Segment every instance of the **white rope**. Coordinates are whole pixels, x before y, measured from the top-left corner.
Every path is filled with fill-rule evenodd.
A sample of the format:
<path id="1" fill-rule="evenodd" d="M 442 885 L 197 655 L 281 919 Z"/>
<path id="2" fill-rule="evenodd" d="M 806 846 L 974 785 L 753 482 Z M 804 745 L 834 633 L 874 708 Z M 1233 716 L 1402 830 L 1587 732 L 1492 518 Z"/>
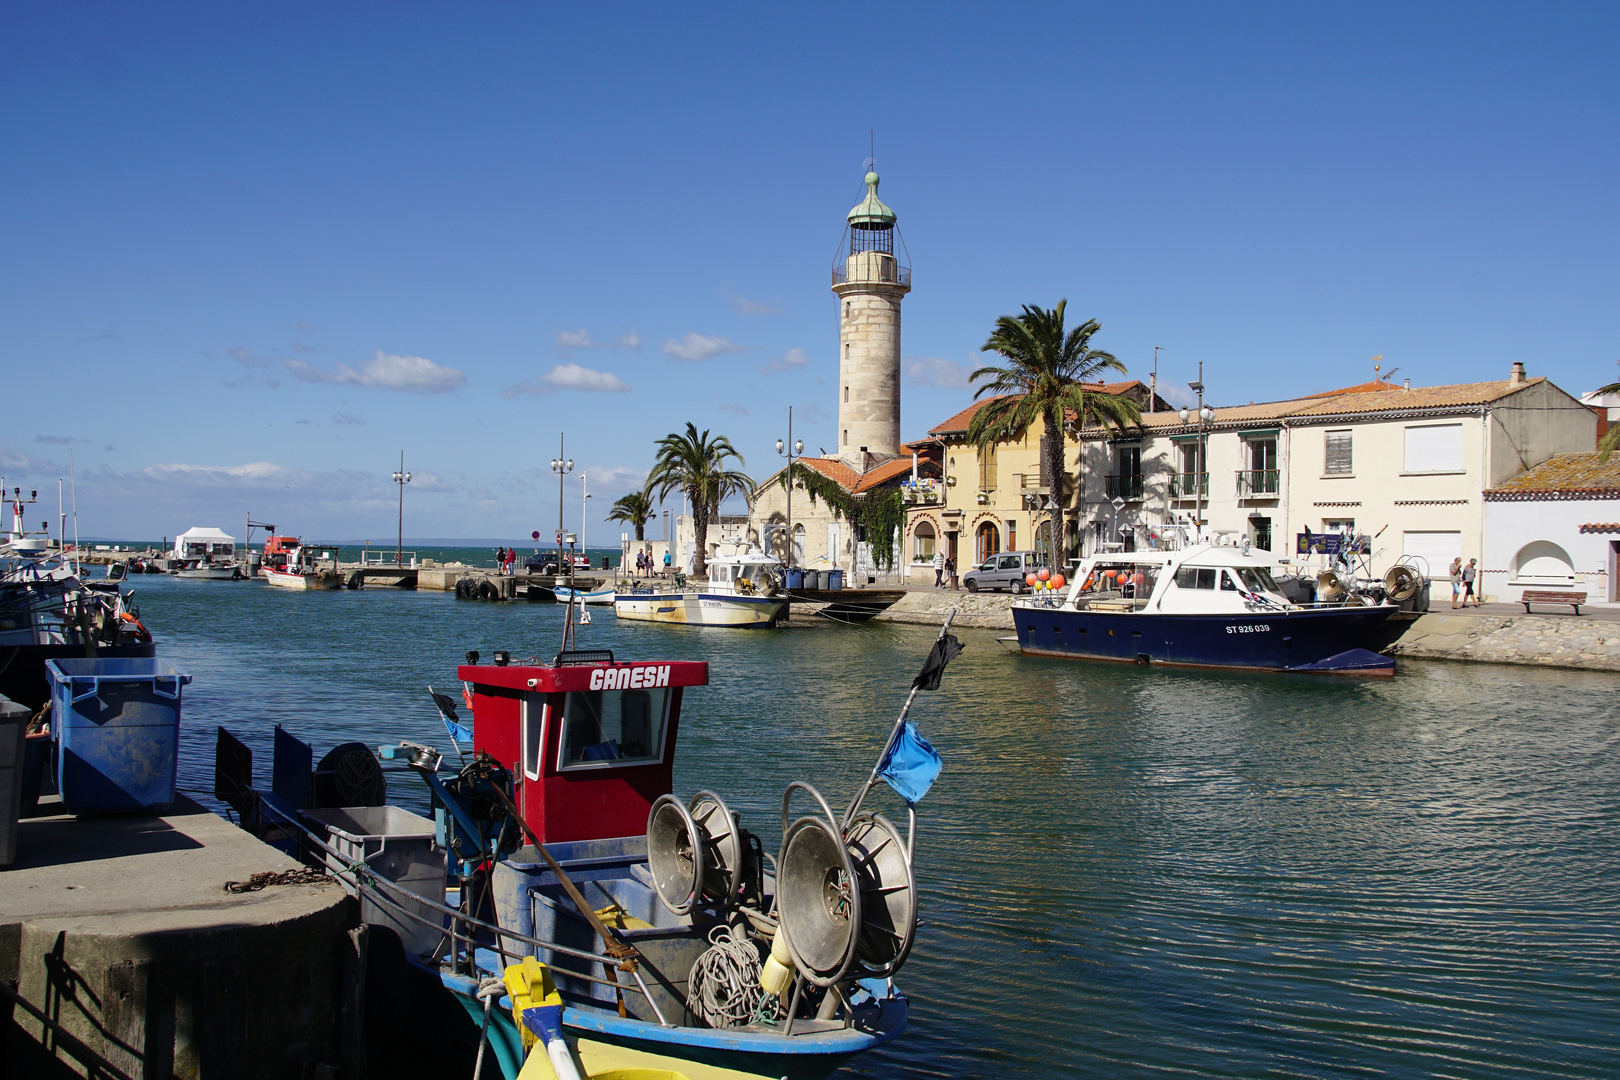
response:
<path id="1" fill-rule="evenodd" d="M 717 926 L 708 935 L 712 946 L 698 958 L 690 971 L 687 1004 L 693 1015 L 712 1028 L 730 1028 L 744 1026 L 754 1021 L 761 997 L 761 963 L 757 947 L 745 937 L 734 937 L 729 927 Z"/>

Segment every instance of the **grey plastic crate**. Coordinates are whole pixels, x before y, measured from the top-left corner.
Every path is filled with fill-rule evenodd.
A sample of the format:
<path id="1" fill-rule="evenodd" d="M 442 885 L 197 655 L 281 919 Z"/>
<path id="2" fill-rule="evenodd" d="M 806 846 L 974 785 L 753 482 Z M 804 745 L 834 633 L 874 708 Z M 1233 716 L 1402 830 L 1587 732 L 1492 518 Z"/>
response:
<path id="1" fill-rule="evenodd" d="M 379 876 L 394 882 L 419 897 L 444 904 L 447 877 L 447 855 L 435 842 L 433 821 L 394 806 L 333 808 L 305 811 L 305 817 L 327 829 L 326 842 L 339 853 L 324 856 L 331 872 L 345 871 L 350 863 L 363 861 Z M 415 919 L 372 899 L 368 893 L 360 894 L 362 922 L 394 928 L 409 952 L 422 957 L 434 954 L 444 936 L 442 914 L 423 904 L 384 892 L 385 898 L 418 914 Z"/>
<path id="2" fill-rule="evenodd" d="M 0 696 L 0 866 L 9 866 L 15 861 L 19 820 L 24 782 L 25 742 L 26 727 L 31 714 L 31 709 Z"/>

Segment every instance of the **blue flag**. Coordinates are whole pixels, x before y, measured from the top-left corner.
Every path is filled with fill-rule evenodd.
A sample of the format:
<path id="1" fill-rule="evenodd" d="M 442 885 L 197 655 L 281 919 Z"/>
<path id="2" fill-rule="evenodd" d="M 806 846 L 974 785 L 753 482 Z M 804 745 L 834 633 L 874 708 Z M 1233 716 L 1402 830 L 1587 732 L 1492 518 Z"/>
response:
<path id="1" fill-rule="evenodd" d="M 942 769 L 942 758 L 911 722 L 907 721 L 883 760 L 880 769 L 880 776 L 909 804 L 916 804 L 926 794 Z"/>

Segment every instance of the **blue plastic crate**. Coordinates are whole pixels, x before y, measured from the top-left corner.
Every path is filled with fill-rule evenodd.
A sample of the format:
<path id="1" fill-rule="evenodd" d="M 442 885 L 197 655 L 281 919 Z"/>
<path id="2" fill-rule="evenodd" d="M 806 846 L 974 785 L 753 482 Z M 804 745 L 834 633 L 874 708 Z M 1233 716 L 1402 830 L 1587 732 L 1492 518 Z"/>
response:
<path id="1" fill-rule="evenodd" d="M 52 690 L 52 726 L 56 743 L 56 775 L 58 790 L 65 808 L 73 814 L 158 811 L 174 802 L 182 687 L 193 678 L 157 658 L 76 658 L 47 661 L 46 667 Z"/>

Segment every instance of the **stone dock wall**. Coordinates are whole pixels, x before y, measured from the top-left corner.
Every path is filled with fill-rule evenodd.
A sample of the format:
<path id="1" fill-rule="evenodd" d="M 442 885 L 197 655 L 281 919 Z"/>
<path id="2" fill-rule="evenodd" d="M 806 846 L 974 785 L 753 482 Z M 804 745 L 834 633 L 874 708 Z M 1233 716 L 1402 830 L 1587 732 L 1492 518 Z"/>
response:
<path id="1" fill-rule="evenodd" d="M 1381 651 L 1396 657 L 1474 661 L 1620 672 L 1620 622 L 1557 615 L 1465 615 L 1431 612 L 1403 624 L 1391 624 L 1390 642 Z M 953 625 L 1013 632 L 1010 594 L 913 590 L 874 621 L 938 625 L 952 606 L 959 610 Z"/>

